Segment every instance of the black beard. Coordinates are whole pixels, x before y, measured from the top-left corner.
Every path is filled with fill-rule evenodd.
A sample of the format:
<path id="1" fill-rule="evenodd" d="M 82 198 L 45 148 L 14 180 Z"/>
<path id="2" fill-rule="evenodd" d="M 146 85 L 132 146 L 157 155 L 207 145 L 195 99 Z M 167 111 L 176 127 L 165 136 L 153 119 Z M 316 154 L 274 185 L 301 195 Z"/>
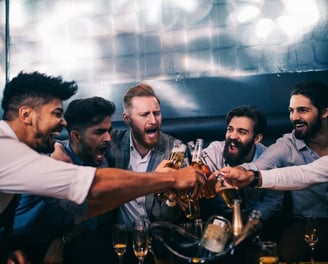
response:
<path id="1" fill-rule="evenodd" d="M 233 140 L 227 139 L 225 143 L 224 149 L 223 152 L 223 156 L 227 164 L 231 166 L 236 166 L 242 164 L 243 162 L 244 157 L 248 155 L 251 150 L 254 143 L 254 139 L 247 143 L 245 145 L 240 142 L 236 140 Z M 238 151 L 237 155 L 231 154 L 229 152 L 229 147 L 230 143 L 234 143 L 236 148 L 238 148 L 239 151 Z"/>
<path id="2" fill-rule="evenodd" d="M 297 121 L 293 122 L 294 128 L 297 123 L 306 123 L 308 127 L 308 130 L 303 133 L 296 130 L 295 131 L 295 136 L 298 140 L 299 139 L 303 140 L 313 136 L 314 135 L 319 131 L 321 130 L 322 126 L 320 116 L 319 114 L 316 119 L 313 122 L 309 123 L 303 122 L 299 122 Z"/>

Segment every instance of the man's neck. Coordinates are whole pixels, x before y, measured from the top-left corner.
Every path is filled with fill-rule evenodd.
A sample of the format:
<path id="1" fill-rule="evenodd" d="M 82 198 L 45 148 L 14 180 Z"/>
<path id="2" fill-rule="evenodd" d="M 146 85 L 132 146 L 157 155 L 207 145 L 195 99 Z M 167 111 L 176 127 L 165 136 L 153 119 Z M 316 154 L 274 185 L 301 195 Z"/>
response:
<path id="1" fill-rule="evenodd" d="M 312 137 L 304 140 L 308 147 L 309 147 L 314 151 L 320 156 L 328 155 L 328 127 L 327 129 L 326 126 L 320 130 L 319 133 L 318 133 Z"/>
<path id="2" fill-rule="evenodd" d="M 146 156 L 149 152 L 150 151 L 152 150 L 150 149 L 145 147 L 140 144 L 134 139 L 133 135 L 131 135 L 132 141 L 132 143 L 137 152 L 139 153 L 142 158 Z"/>

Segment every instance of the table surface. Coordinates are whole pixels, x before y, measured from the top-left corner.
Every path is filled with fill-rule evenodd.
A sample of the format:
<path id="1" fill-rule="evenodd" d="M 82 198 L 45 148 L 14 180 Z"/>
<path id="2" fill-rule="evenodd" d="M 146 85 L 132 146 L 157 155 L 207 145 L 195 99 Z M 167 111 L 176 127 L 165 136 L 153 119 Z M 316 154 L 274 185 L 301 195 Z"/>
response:
<path id="1" fill-rule="evenodd" d="M 279 262 L 279 264 L 311 264 L 311 262 Z M 328 261 L 318 261 L 320 262 L 316 261 L 315 264 L 328 264 Z"/>

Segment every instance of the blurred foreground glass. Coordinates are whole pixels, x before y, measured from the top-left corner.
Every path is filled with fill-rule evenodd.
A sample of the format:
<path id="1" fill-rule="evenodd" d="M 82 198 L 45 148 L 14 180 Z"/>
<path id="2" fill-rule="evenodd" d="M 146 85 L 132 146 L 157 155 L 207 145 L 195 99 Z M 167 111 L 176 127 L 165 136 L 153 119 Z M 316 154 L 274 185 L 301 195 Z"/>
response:
<path id="1" fill-rule="evenodd" d="M 305 223 L 304 236 L 304 238 L 306 243 L 307 243 L 311 250 L 311 260 L 310 258 L 311 263 L 315 263 L 314 256 L 315 247 L 319 239 L 318 232 L 318 226 L 317 221 L 315 216 L 309 215 L 304 216 L 304 218 Z"/>
<path id="2" fill-rule="evenodd" d="M 278 264 L 278 260 L 279 260 L 277 252 L 277 246 L 275 242 L 271 241 L 262 241 L 258 243 L 258 263 L 261 264 Z"/>
<path id="3" fill-rule="evenodd" d="M 139 260 L 139 264 L 143 264 L 144 260 L 144 259 L 148 253 L 148 242 L 149 244 L 147 226 L 143 218 L 139 220 L 136 220 L 133 225 L 132 237 L 133 239 L 133 250 L 135 255 L 138 259 Z"/>
<path id="4" fill-rule="evenodd" d="M 113 226 L 112 236 L 112 240 L 113 248 L 119 259 L 119 263 L 122 264 L 123 262 L 123 255 L 125 254 L 127 246 L 127 233 L 125 225 L 115 224 Z"/>

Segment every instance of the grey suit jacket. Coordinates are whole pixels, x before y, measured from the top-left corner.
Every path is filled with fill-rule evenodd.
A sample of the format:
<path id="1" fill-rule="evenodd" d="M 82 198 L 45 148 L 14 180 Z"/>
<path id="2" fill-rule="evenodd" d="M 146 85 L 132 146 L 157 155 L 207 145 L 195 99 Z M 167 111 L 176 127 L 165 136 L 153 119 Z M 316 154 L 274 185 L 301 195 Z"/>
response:
<path id="1" fill-rule="evenodd" d="M 118 168 L 127 169 L 129 164 L 130 154 L 130 130 L 129 129 L 125 130 L 113 130 L 111 133 L 112 140 L 109 149 L 106 154 L 106 157 L 109 163 L 109 166 Z M 172 207 L 167 206 L 165 203 L 155 199 L 153 194 L 146 195 L 146 208 L 148 216 L 151 222 L 158 221 L 165 221 L 173 223 L 177 223 L 184 220 L 184 215 L 179 205 Z M 167 134 L 161 133 L 159 142 L 157 146 L 153 149 L 147 171 L 151 171 L 155 170 L 159 163 L 164 159 L 168 158 L 172 149 L 175 138 Z"/>

